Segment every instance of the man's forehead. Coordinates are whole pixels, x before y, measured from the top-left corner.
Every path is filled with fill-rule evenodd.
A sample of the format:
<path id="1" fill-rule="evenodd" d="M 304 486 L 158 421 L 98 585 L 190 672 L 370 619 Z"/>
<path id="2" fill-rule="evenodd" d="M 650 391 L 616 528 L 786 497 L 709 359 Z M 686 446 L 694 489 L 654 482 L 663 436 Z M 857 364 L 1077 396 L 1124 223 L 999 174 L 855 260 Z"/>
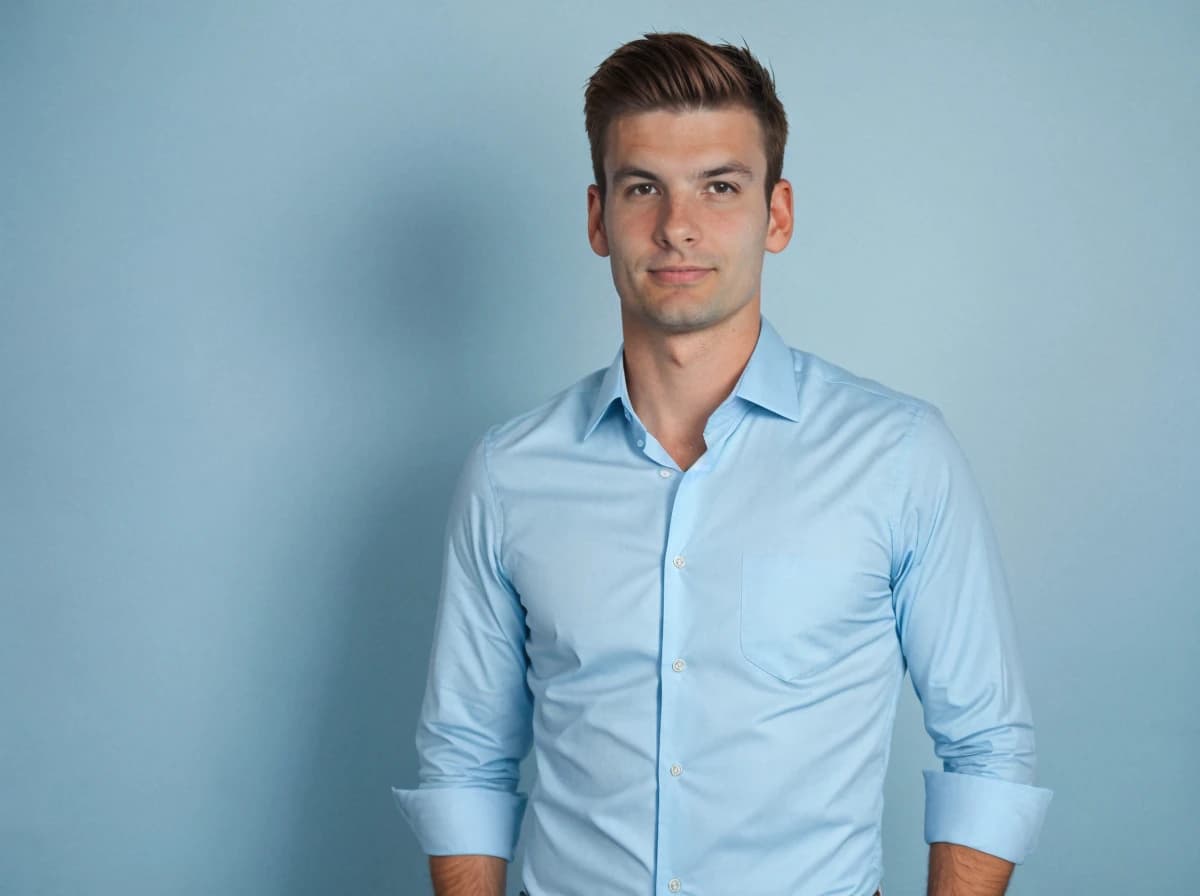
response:
<path id="1" fill-rule="evenodd" d="M 609 125 L 606 142 L 605 167 L 611 169 L 631 166 L 644 167 L 655 164 L 683 165 L 698 172 L 735 162 L 753 170 L 764 170 L 766 163 L 761 126 L 754 112 L 742 106 L 731 105 L 715 108 L 685 109 L 663 109 L 625 113 L 615 118 Z"/>

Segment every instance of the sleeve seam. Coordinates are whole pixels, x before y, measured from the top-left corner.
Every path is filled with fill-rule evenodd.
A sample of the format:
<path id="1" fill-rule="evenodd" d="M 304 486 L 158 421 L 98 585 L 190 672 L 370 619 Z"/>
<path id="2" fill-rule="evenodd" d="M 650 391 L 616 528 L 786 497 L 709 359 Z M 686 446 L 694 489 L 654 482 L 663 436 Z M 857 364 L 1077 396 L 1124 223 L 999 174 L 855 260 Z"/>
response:
<path id="1" fill-rule="evenodd" d="M 903 475 L 904 470 L 910 467 L 916 430 L 926 419 L 932 406 L 925 402 L 920 402 L 910 410 L 909 425 L 905 431 L 897 450 L 896 471 L 893 484 L 896 493 L 892 512 L 888 518 L 890 545 L 890 575 L 892 588 L 894 586 L 899 564 L 897 534 L 902 519 L 905 500 L 904 489 L 906 480 Z"/>
<path id="2" fill-rule="evenodd" d="M 496 427 L 489 428 L 483 438 L 483 461 L 485 476 L 494 507 L 493 511 L 497 522 L 497 537 L 496 560 L 500 570 L 506 582 L 512 583 L 504 559 L 505 517 L 503 503 L 493 478 L 491 466 L 491 439 Z"/>

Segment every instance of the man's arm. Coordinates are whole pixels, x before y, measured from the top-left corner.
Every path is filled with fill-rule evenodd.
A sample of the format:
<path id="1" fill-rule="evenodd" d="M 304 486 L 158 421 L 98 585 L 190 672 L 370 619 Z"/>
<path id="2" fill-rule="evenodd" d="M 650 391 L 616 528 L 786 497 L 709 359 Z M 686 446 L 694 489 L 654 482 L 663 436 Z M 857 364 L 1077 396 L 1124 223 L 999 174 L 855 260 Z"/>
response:
<path id="1" fill-rule="evenodd" d="M 1052 792 L 1034 785 L 1035 753 L 1032 718 L 1019 661 L 1005 575 L 985 505 L 963 453 L 935 406 L 920 407 L 906 442 L 908 453 L 898 478 L 902 496 L 893 525 L 892 593 L 898 632 L 914 689 L 921 702 L 925 725 L 944 768 L 926 772 L 925 840 L 931 845 L 930 894 L 1002 894 L 1013 863 L 1021 863 L 1034 848 Z"/>
<path id="2" fill-rule="evenodd" d="M 527 796 L 518 791 L 520 761 L 528 754 L 532 739 L 532 696 L 527 685 L 526 620 L 524 609 L 503 565 L 504 518 L 490 472 L 487 436 L 474 448 L 461 473 L 447 522 L 445 562 L 425 692 L 415 738 L 419 764 L 417 789 L 393 789 L 397 805 L 411 825 L 423 852 L 430 856 L 486 856 L 502 863 L 513 859 Z"/>
<path id="3" fill-rule="evenodd" d="M 928 896 L 1003 896 L 1014 866 L 1011 862 L 962 845 L 936 841 L 930 845 L 928 888 Z"/>
<path id="4" fill-rule="evenodd" d="M 505 896 L 507 862 L 503 859 L 487 855 L 459 855 L 455 856 L 429 856 L 430 873 L 435 896 Z"/>

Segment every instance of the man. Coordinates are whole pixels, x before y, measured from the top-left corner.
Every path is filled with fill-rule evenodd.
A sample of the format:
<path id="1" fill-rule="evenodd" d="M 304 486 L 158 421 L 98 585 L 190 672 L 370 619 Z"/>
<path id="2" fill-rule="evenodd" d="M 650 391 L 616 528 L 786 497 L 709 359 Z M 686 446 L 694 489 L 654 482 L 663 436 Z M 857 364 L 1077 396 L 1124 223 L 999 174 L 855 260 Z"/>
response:
<path id="1" fill-rule="evenodd" d="M 436 896 L 500 896 L 527 803 L 517 790 L 519 761 L 534 748 L 538 775 L 528 803 L 523 884 L 527 895 L 869 896 L 880 889 L 882 791 L 897 698 L 907 666 L 944 771 L 926 773 L 926 838 L 931 845 L 930 892 L 936 896 L 1001 895 L 1013 866 L 1032 849 L 1051 792 L 1035 787 L 1032 724 L 1015 650 L 1003 573 L 985 510 L 964 458 L 936 408 L 786 346 L 759 311 L 763 254 L 785 249 L 793 229 L 792 187 L 781 175 L 787 121 L 769 74 L 748 51 L 679 34 L 652 34 L 619 48 L 591 77 L 584 102 L 596 182 L 588 191 L 588 236 L 595 252 L 610 259 L 625 341 L 612 363 L 525 415 L 489 430 L 466 463 L 451 512 L 443 584 L 419 729 L 420 787 L 394 793 L 429 859 Z"/>

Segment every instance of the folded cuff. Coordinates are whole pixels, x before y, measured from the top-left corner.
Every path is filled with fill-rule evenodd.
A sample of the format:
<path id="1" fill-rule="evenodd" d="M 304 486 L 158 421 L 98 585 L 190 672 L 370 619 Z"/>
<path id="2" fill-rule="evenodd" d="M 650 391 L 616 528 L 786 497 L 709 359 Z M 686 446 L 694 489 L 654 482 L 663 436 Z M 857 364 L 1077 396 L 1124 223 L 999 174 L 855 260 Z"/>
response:
<path id="1" fill-rule="evenodd" d="M 977 775 L 947 772 L 925 771 L 926 802 L 925 807 L 925 839 L 927 843 L 946 842 L 964 845 L 1018 864 L 1022 863 L 1034 850 L 1053 792 L 1045 788 Z"/>
<path id="2" fill-rule="evenodd" d="M 410 790 L 392 789 L 397 806 L 412 828 L 423 852 L 428 855 L 493 855 L 512 862 L 527 798 L 526 794 L 482 788 L 439 787 Z"/>

